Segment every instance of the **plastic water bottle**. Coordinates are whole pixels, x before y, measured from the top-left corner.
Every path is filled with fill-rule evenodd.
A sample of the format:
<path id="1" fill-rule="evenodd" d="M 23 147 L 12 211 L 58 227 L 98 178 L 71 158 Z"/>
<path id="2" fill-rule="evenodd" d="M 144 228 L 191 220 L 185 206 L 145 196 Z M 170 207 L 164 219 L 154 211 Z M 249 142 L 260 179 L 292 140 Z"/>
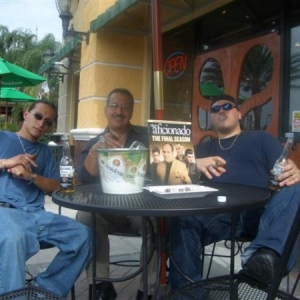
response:
<path id="1" fill-rule="evenodd" d="M 70 153 L 70 147 L 67 136 L 63 136 L 63 155 L 60 162 L 60 183 L 62 191 L 67 192 L 73 192 L 74 190 L 75 183 L 74 168 L 74 163 Z"/>
<path id="2" fill-rule="evenodd" d="M 287 159 L 289 155 L 289 151 L 292 147 L 294 144 L 294 134 L 292 133 L 287 133 L 286 136 L 288 138 L 286 143 L 280 156 L 276 161 L 271 172 L 270 183 L 269 188 L 276 191 L 280 190 L 281 187 L 279 185 L 278 179 L 277 179 L 279 175 L 281 175 L 283 171 L 283 167 L 286 165 Z"/>

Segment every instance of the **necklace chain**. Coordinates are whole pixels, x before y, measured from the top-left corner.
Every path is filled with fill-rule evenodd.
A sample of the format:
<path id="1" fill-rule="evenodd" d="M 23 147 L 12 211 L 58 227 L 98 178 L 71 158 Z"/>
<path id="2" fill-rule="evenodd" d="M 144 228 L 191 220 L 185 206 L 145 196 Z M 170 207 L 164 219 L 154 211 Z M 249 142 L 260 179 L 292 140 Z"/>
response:
<path id="1" fill-rule="evenodd" d="M 16 134 L 21 145 L 23 150 L 24 154 L 28 154 L 22 141 L 19 135 L 17 134 Z M 36 151 L 35 155 L 37 155 L 39 151 L 39 146 L 38 143 L 36 147 Z"/>
<path id="2" fill-rule="evenodd" d="M 221 145 L 221 142 L 219 138 L 218 141 L 218 142 L 221 149 L 225 151 L 231 149 L 235 143 L 237 139 L 239 136 L 239 134 L 237 134 L 235 138 L 229 147 L 225 148 Z"/>

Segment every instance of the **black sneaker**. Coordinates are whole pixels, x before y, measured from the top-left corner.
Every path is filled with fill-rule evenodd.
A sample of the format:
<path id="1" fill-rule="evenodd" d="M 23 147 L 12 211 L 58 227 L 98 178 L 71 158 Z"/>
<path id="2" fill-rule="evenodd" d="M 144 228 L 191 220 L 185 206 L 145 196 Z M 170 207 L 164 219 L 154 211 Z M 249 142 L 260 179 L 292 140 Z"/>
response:
<path id="1" fill-rule="evenodd" d="M 276 269 L 279 263 L 280 259 L 279 255 L 270 249 L 265 248 L 261 248 L 254 252 L 251 256 L 244 267 L 244 269 L 249 276 L 258 281 L 266 285 L 270 285 L 274 278 Z"/>
<path id="2" fill-rule="evenodd" d="M 144 292 L 143 292 L 140 290 L 139 289 L 136 296 L 136 300 L 141 300 L 145 299 L 143 298 L 144 296 Z M 152 299 L 152 295 L 148 295 L 148 300 L 151 300 Z"/>
<path id="3" fill-rule="evenodd" d="M 96 299 L 99 300 L 115 300 L 117 296 L 117 294 L 112 283 L 110 282 L 101 282 L 96 285 Z M 89 300 L 93 299 L 92 298 L 92 285 L 89 285 Z"/>

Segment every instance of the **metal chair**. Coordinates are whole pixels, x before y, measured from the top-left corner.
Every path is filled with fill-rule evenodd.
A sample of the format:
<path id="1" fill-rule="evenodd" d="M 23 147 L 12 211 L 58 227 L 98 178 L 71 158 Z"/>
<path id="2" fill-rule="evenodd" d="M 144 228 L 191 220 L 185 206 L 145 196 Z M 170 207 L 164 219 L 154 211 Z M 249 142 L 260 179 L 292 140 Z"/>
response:
<path id="1" fill-rule="evenodd" d="M 142 272 L 142 266 L 140 266 L 140 260 L 113 260 L 115 261 L 110 260 L 110 264 L 115 265 L 126 267 L 139 267 L 139 269 L 131 275 L 118 279 L 112 279 L 113 282 L 122 281 L 128 280 Z M 146 220 L 147 225 L 150 232 L 151 240 L 151 244 L 149 250 L 147 261 L 149 263 L 154 253 L 155 248 L 154 233 L 154 228 L 150 218 L 147 217 Z M 134 232 L 122 233 L 124 232 L 112 232 L 114 233 L 110 233 L 110 235 L 129 237 L 141 237 L 141 235 Z"/>
<path id="2" fill-rule="evenodd" d="M 144 266 L 140 264 L 140 260 L 137 259 L 135 260 L 119 259 L 121 260 L 110 260 L 109 264 L 114 265 L 116 265 L 122 267 L 135 267 L 138 269 L 134 271 L 126 273 L 127 274 L 121 277 L 103 278 L 100 280 L 114 283 L 115 282 L 123 282 L 131 279 L 142 273 Z M 155 249 L 155 239 L 154 227 L 150 218 L 148 216 L 146 219 L 146 224 L 147 228 L 150 232 L 151 240 L 150 244 L 149 251 L 147 254 L 147 265 L 148 265 L 153 256 Z M 141 235 L 135 232 L 113 232 L 108 235 L 130 237 L 141 237 Z M 90 288 L 88 299 L 92 299 L 92 291 Z"/>
<path id="3" fill-rule="evenodd" d="M 54 248 L 55 246 L 49 243 L 45 242 L 40 242 L 40 250 L 44 250 Z M 26 273 L 29 277 L 26 281 L 27 286 L 30 285 L 31 281 L 33 280 L 33 276 L 27 267 L 26 268 Z M 73 284 L 71 291 L 71 298 L 72 300 L 76 300 L 75 291 L 75 287 Z M 30 299 L 32 298 L 27 298 Z M 0 298 L 1 300 L 1 296 Z"/>
<path id="4" fill-rule="evenodd" d="M 60 297 L 50 292 L 45 290 L 38 287 L 37 287 L 32 286 L 28 287 L 11 292 L 10 292 L 0 295 L 0 299 L 3 300 L 14 300 L 12 299 L 19 300 L 19 299 L 26 300 L 41 300 L 39 299 L 48 300 L 63 300 Z"/>
<path id="5" fill-rule="evenodd" d="M 216 254 L 215 252 L 217 244 L 218 243 L 213 243 L 211 252 L 206 254 L 205 249 L 206 248 L 203 249 L 202 258 L 202 278 L 204 278 L 203 273 L 204 275 L 204 261 L 205 257 L 210 257 L 210 261 L 209 261 L 205 279 L 209 279 L 210 275 L 210 273 L 213 261 L 213 258 L 216 257 L 226 258 L 230 259 L 230 255 L 220 254 Z M 242 238 L 240 237 L 236 239 L 235 244 L 235 256 L 242 253 L 244 244 L 245 243 L 251 242 L 254 238 L 249 236 L 250 237 L 246 237 Z M 289 295 L 289 293 L 293 296 L 297 287 L 298 283 L 300 279 L 300 270 L 295 281 L 295 282 L 292 287 L 291 292 L 290 291 L 290 278 L 288 274 L 286 277 L 286 291 Z M 225 248 L 230 249 L 231 249 L 230 240 L 225 240 L 224 243 Z"/>
<path id="6" fill-rule="evenodd" d="M 215 257 L 227 258 L 229 259 L 231 258 L 230 254 L 228 255 L 215 253 L 217 245 L 217 242 L 216 242 L 212 244 L 212 249 L 210 253 L 205 252 L 205 247 L 203 248 L 202 257 L 202 266 L 201 270 L 202 278 L 204 278 L 203 274 L 204 272 L 204 263 L 205 257 L 210 257 L 206 274 L 206 279 L 208 279 L 209 278 L 212 265 L 214 256 Z M 240 253 L 242 253 L 243 249 L 244 243 L 251 242 L 254 238 L 249 236 L 250 237 L 242 237 L 236 238 L 235 243 L 235 251 L 234 255 L 236 256 Z M 230 250 L 231 248 L 231 241 L 229 240 L 224 240 L 224 247 Z"/>
<path id="7" fill-rule="evenodd" d="M 192 297 L 191 299 L 199 299 L 200 292 L 203 299 L 226 299 L 241 300 L 265 299 L 263 300 L 286 299 L 293 300 L 298 298 L 293 296 L 294 290 L 290 293 L 279 290 L 280 283 L 285 274 L 288 261 L 298 237 L 300 229 L 300 206 L 299 206 L 295 215 L 294 221 L 285 243 L 279 264 L 276 269 L 275 276 L 270 286 L 265 285 L 245 275 L 245 273 L 241 272 L 232 276 L 229 275 L 212 278 L 193 283 L 183 288 L 168 294 L 162 297 L 163 300 L 170 299 L 178 299 L 179 296 Z"/>

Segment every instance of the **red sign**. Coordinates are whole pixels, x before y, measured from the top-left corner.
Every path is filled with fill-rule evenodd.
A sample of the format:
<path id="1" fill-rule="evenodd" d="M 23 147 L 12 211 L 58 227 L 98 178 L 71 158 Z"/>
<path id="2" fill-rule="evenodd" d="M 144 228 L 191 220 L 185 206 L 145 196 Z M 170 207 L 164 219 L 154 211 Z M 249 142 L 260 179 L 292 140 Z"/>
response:
<path id="1" fill-rule="evenodd" d="M 173 52 L 167 59 L 164 65 L 164 72 L 165 76 L 171 79 L 174 79 L 180 77 L 185 71 L 187 67 L 187 55 L 182 52 Z"/>

